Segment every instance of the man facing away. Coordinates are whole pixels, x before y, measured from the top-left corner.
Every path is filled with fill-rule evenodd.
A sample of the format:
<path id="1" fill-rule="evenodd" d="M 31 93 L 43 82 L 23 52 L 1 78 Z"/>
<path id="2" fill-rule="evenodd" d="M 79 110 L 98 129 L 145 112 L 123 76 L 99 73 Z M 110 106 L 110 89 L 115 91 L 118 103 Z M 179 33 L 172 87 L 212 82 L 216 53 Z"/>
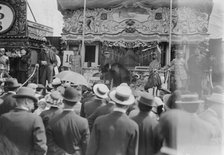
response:
<path id="1" fill-rule="evenodd" d="M 142 93 L 139 99 L 137 100 L 139 109 L 140 111 L 137 116 L 133 117 L 132 119 L 138 124 L 139 130 L 139 146 L 138 155 L 151 155 L 157 152 L 159 150 L 156 150 L 156 144 L 154 140 L 154 136 L 155 128 L 158 123 L 155 119 L 151 117 L 150 112 L 154 106 L 155 108 L 156 106 L 153 96 L 152 96 L 148 93 L 144 92 L 146 93 Z"/>
<path id="2" fill-rule="evenodd" d="M 34 103 L 37 102 L 37 98 L 35 97 L 35 93 L 31 88 L 25 87 L 23 87 L 18 90 L 17 94 L 12 96 L 16 99 L 17 104 L 16 108 L 9 112 L 10 113 L 3 114 L 0 118 L 0 134 L 5 135 L 11 142 L 15 144 L 19 151 L 18 155 L 32 155 L 30 154 L 39 155 L 45 155 L 45 154 L 47 150 L 46 140 L 45 129 L 42 121 L 40 117 L 32 113 L 31 112 L 31 111 L 34 107 Z"/>
<path id="3" fill-rule="evenodd" d="M 84 118 L 81 117 L 75 113 L 74 108 L 75 104 L 79 101 L 81 97 L 80 94 L 75 88 L 71 87 L 67 87 L 64 92 L 63 99 L 64 107 L 62 112 L 54 117 L 49 123 L 49 124 L 47 128 L 48 148 L 49 147 L 48 151 L 48 155 L 56 155 L 54 154 L 60 155 L 58 154 L 63 155 L 63 152 L 66 153 L 77 155 L 85 155 L 86 150 L 88 142 L 89 142 L 89 132 L 88 121 Z"/>
<path id="4" fill-rule="evenodd" d="M 129 105 L 133 104 L 135 99 L 129 86 L 119 86 L 114 90 L 109 93 L 110 99 L 116 103 L 116 107 L 115 107 L 113 112 L 107 115 L 101 116 L 97 118 L 94 124 L 91 135 L 89 146 L 87 150 L 87 155 L 138 155 L 138 144 L 139 132 L 137 124 L 126 115 L 126 111 Z"/>

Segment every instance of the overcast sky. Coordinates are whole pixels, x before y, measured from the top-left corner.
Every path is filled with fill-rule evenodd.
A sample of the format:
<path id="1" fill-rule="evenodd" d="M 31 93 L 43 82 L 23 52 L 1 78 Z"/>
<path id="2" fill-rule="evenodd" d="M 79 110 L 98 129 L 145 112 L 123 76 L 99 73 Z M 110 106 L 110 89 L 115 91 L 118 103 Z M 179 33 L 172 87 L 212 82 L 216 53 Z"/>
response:
<path id="1" fill-rule="evenodd" d="M 38 23 L 48 26 L 52 27 L 54 30 L 54 36 L 60 36 L 60 35 L 62 32 L 63 22 L 61 13 L 57 10 L 57 0 L 28 0 L 28 4 L 29 3 L 31 8 Z M 30 8 L 26 8 L 28 9 L 28 20 L 33 21 L 35 21 L 34 20 L 29 9 Z"/>

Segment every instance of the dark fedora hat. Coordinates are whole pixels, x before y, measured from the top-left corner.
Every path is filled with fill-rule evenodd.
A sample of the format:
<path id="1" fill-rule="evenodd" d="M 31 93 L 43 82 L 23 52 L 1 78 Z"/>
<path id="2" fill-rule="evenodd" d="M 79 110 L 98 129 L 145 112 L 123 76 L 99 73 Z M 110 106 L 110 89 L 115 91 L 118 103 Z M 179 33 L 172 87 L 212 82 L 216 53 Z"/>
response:
<path id="1" fill-rule="evenodd" d="M 32 88 L 26 87 L 21 87 L 14 96 L 13 94 L 14 99 L 15 98 L 29 98 L 33 100 L 35 102 L 39 101 L 38 100 L 35 96 L 35 92 Z"/>
<path id="2" fill-rule="evenodd" d="M 142 92 L 140 96 L 138 100 L 137 98 L 138 103 L 144 104 L 144 105 L 153 107 L 157 105 L 156 104 L 153 96 L 146 92 L 143 92 L 143 94 Z"/>
<path id="3" fill-rule="evenodd" d="M 64 92 L 63 96 L 63 100 L 71 102 L 76 102 L 80 101 L 81 97 L 81 95 L 75 88 L 71 87 L 67 87 Z"/>
<path id="4" fill-rule="evenodd" d="M 10 78 L 6 80 L 4 86 L 4 87 L 9 88 L 17 88 L 21 86 L 20 82 L 19 84 L 16 78 Z"/>

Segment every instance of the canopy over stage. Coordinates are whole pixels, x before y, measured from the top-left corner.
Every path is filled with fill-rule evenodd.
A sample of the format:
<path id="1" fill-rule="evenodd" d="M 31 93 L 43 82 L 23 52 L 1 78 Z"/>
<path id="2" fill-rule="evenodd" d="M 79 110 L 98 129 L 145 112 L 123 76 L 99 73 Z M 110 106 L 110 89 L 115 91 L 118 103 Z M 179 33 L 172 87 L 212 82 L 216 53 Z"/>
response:
<path id="1" fill-rule="evenodd" d="M 87 5 L 86 3 L 87 8 L 91 9 L 100 8 L 115 8 L 123 6 L 130 7 L 135 6 L 133 7 L 140 6 L 149 8 L 153 8 L 153 9 L 161 7 L 169 7 L 170 5 L 170 0 L 87 0 Z M 207 12 L 207 13 L 211 12 L 212 6 L 212 0 L 173 0 L 172 5 L 173 3 L 173 8 L 178 7 L 189 7 L 199 9 L 203 12 Z M 84 1 L 82 0 L 57 0 L 58 2 L 58 9 L 62 11 L 65 10 L 76 10 L 84 7 Z"/>

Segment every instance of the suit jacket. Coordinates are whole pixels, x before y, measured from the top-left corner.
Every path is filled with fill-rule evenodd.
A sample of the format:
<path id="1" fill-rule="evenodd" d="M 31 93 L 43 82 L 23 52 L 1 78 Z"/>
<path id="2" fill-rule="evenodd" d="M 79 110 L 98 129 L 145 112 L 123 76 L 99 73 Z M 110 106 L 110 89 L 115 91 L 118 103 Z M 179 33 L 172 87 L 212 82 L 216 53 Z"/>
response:
<path id="1" fill-rule="evenodd" d="M 87 150 L 87 155 L 137 155 L 138 151 L 138 144 L 139 132 L 137 124 L 132 120 L 128 118 L 128 116 L 124 113 L 116 111 L 113 111 L 113 112 L 107 115 L 101 116 L 95 121 L 91 135 L 89 146 Z"/>
<path id="2" fill-rule="evenodd" d="M 87 102 L 82 106 L 84 106 L 84 110 L 85 116 L 86 118 L 90 116 L 97 108 L 103 105 L 104 105 L 101 99 L 96 98 L 91 101 Z"/>
<path id="3" fill-rule="evenodd" d="M 115 106 L 114 104 L 108 103 L 106 105 L 98 107 L 95 111 L 96 112 L 94 112 L 88 117 L 88 121 L 90 130 L 91 132 L 94 123 L 96 119 L 100 116 L 108 114 L 112 112 Z"/>
<path id="4" fill-rule="evenodd" d="M 8 113 L 8 112 L 16 107 L 16 99 L 13 97 L 12 96 L 16 93 L 12 92 L 8 91 L 10 92 L 8 92 L 1 97 L 4 101 L 3 102 L 0 106 L 0 115 L 5 114 L 3 113 Z"/>
<path id="5" fill-rule="evenodd" d="M 51 107 L 51 108 L 42 112 L 41 112 L 40 116 L 42 119 L 45 126 L 46 128 L 48 124 L 48 123 L 53 117 L 62 112 L 62 110 L 56 107 Z"/>
<path id="6" fill-rule="evenodd" d="M 200 118 L 195 114 L 190 113 L 180 110 L 174 109 L 176 110 L 171 110 L 164 113 L 160 118 L 158 126 L 157 125 L 158 136 L 163 139 L 167 147 L 174 149 L 178 149 L 186 147 L 193 147 L 193 148 L 197 146 L 208 146 L 211 140 L 213 127 L 208 123 Z"/>
<path id="7" fill-rule="evenodd" d="M 153 146 L 157 146 L 156 142 L 153 140 L 155 139 L 154 136 L 155 128 L 158 123 L 155 119 L 152 118 L 148 112 L 143 112 L 139 111 L 141 112 L 136 116 L 132 118 L 138 125 L 139 129 L 139 146 L 138 155 L 151 155 L 157 152 L 159 150 L 155 150 L 155 147 Z"/>
<path id="8" fill-rule="evenodd" d="M 86 119 L 79 116 L 73 111 L 63 111 L 63 112 L 54 117 L 49 123 L 47 129 L 48 147 L 49 145 L 48 155 L 55 155 L 55 154 L 57 150 L 53 150 L 55 149 L 50 147 L 53 146 L 49 143 L 54 143 L 59 147 L 66 152 L 70 154 L 85 154 L 90 135 L 89 130 L 88 123 Z"/>
<path id="9" fill-rule="evenodd" d="M 14 109 L 14 110 L 8 113 L 4 114 L 0 117 L 0 134 L 4 135 L 11 141 L 16 145 L 19 151 L 19 155 L 43 155 L 46 153 L 47 149 L 46 140 L 45 129 L 42 121 L 40 117 L 25 110 L 17 108 Z"/>

